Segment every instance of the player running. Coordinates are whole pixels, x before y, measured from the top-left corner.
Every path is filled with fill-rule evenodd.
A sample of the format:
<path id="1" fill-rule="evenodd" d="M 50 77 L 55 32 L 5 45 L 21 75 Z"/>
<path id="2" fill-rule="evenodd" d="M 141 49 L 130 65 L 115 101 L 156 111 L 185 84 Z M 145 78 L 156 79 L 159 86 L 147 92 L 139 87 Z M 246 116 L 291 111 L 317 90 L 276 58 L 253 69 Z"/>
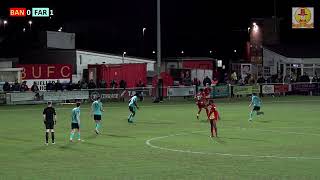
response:
<path id="1" fill-rule="evenodd" d="M 196 104 L 198 107 L 197 119 L 199 119 L 200 111 L 201 113 L 202 109 L 206 109 L 207 111 L 206 106 L 206 101 L 204 93 L 204 90 L 201 88 L 199 93 L 197 94 L 195 98 L 196 100 Z"/>
<path id="2" fill-rule="evenodd" d="M 75 135 L 75 131 L 77 130 L 78 137 L 78 141 L 81 141 L 80 130 L 80 102 L 77 102 L 75 108 L 73 108 L 71 118 L 71 129 L 70 138 L 70 142 L 73 142 L 73 139 Z"/>
<path id="3" fill-rule="evenodd" d="M 52 102 L 48 102 L 47 105 L 47 106 L 43 111 L 43 119 L 46 129 L 46 135 L 45 133 L 46 140 L 45 144 L 48 145 L 49 133 L 50 132 L 51 132 L 52 144 L 55 144 L 54 127 L 54 125 L 56 125 L 57 118 L 55 109 L 52 106 Z"/>
<path id="4" fill-rule="evenodd" d="M 129 106 L 128 104 L 129 108 L 130 112 L 131 112 L 128 118 L 128 123 L 133 123 L 134 118 L 136 113 L 136 109 L 139 109 L 138 105 L 137 107 L 137 102 L 139 95 L 137 92 L 129 101 Z"/>
<path id="5" fill-rule="evenodd" d="M 220 119 L 219 112 L 217 110 L 216 106 L 213 101 L 214 100 L 210 100 L 208 106 L 207 105 L 208 112 L 207 114 L 209 122 L 210 122 L 211 128 L 211 137 L 218 137 L 218 133 L 217 126 L 216 122 Z M 214 134 L 213 132 L 215 132 L 215 136 Z"/>
<path id="6" fill-rule="evenodd" d="M 255 94 L 257 93 L 253 93 L 252 95 L 251 102 L 249 106 L 250 109 L 253 105 L 252 111 L 251 109 L 249 121 L 251 122 L 253 118 L 253 114 L 255 111 L 257 115 L 260 115 L 265 113 L 260 111 L 262 102 L 260 98 Z"/>
<path id="7" fill-rule="evenodd" d="M 101 128 L 101 122 L 102 112 L 104 112 L 100 97 L 96 97 L 98 98 L 92 103 L 91 110 L 91 116 L 92 114 L 96 125 L 95 126 L 95 133 L 98 134 L 100 133 L 99 129 Z"/>

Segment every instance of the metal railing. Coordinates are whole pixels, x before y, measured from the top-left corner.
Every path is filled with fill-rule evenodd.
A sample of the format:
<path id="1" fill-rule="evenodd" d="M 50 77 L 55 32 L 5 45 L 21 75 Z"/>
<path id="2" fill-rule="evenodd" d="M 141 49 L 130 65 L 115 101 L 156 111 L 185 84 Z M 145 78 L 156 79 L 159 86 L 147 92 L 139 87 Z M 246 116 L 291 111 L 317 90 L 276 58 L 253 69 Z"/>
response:
<path id="1" fill-rule="evenodd" d="M 145 98 L 154 99 L 156 95 L 156 88 L 152 87 L 137 87 L 135 88 L 129 88 L 125 89 L 121 88 L 111 88 L 89 89 L 84 89 L 69 91 L 45 91 L 33 92 L 29 91 L 25 92 L 4 92 L 0 93 L 0 104 L 27 104 L 42 103 L 48 101 L 63 102 L 80 100 L 91 101 L 100 96 L 102 101 L 124 101 L 137 93 L 141 94 Z M 272 83 L 270 84 L 240 85 L 235 85 L 227 84 L 223 85 L 211 86 L 211 90 L 210 94 L 211 98 L 223 98 L 227 97 L 231 98 L 236 97 L 249 95 L 253 93 L 256 93 L 260 95 L 303 95 L 320 96 L 320 83 Z M 188 86 L 170 86 L 166 87 L 163 87 L 162 92 L 163 92 L 162 96 L 165 98 L 172 99 L 172 97 L 194 97 L 199 89 L 204 87 Z"/>

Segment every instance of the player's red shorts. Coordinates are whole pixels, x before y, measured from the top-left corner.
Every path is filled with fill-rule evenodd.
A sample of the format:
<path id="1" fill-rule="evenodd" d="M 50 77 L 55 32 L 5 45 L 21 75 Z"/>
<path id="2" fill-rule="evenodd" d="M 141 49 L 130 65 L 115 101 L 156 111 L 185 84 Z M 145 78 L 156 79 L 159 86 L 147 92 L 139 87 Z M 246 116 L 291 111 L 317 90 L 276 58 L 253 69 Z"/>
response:
<path id="1" fill-rule="evenodd" d="M 197 101 L 196 103 L 199 109 L 205 108 L 206 106 L 204 101 Z"/>

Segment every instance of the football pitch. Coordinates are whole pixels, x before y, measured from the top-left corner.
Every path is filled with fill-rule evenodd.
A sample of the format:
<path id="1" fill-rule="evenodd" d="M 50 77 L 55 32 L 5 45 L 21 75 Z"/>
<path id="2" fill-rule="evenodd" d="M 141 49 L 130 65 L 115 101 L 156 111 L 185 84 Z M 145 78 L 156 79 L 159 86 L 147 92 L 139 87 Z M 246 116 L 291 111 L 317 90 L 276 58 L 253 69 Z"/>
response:
<path id="1" fill-rule="evenodd" d="M 0 179 L 134 179 L 236 179 L 295 179 L 299 180 L 320 179 L 320 97 L 300 96 L 287 97 L 262 98 L 264 115 L 254 118 L 253 123 L 248 122 L 249 114 L 249 99 L 233 100 L 215 100 L 222 119 L 218 122 L 219 138 L 210 138 L 210 126 L 206 119 L 203 111 L 198 121 L 196 117 L 197 108 L 193 101 L 166 102 L 159 104 L 155 104 L 148 102 L 138 102 L 140 109 L 137 113 L 134 124 L 127 124 L 127 118 L 129 113 L 127 103 L 104 103 L 105 110 L 102 123 L 102 134 L 98 135 L 94 133 L 94 123 L 89 113 L 89 104 L 81 105 L 81 135 L 84 142 L 69 142 L 71 111 L 74 105 L 56 105 L 58 120 L 55 131 L 56 145 L 45 146 L 44 126 L 42 120 L 42 111 L 45 105 L 13 106 L 0 106 Z"/>

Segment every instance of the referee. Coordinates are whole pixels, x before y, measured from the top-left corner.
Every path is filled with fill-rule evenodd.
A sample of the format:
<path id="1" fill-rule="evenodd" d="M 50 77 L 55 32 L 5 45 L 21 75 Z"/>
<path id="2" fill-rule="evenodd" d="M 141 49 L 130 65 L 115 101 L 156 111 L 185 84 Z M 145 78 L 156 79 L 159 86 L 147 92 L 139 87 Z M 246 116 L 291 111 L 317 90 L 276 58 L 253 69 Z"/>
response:
<path id="1" fill-rule="evenodd" d="M 56 116 L 56 112 L 54 108 L 52 106 L 52 102 L 48 102 L 47 105 L 47 106 L 43 111 L 43 119 L 46 129 L 46 143 L 44 144 L 48 145 L 49 133 L 50 132 L 51 132 L 52 144 L 55 144 L 54 130 L 54 126 L 56 123 L 57 118 Z"/>

